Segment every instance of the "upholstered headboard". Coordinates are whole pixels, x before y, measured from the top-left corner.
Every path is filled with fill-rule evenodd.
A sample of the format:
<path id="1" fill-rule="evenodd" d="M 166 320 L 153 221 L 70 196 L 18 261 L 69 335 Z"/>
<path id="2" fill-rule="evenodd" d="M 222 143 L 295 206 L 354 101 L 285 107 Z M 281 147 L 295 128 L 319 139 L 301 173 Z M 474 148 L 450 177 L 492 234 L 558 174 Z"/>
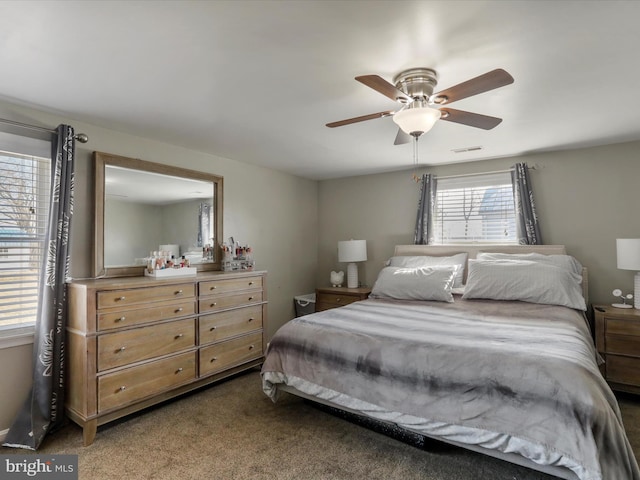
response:
<path id="1" fill-rule="evenodd" d="M 468 253 L 468 259 L 475 259 L 479 252 L 522 253 L 537 253 L 549 255 L 563 255 L 567 254 L 564 245 L 507 245 L 485 244 L 481 245 L 475 244 L 461 244 L 459 245 L 396 245 L 394 251 L 394 256 L 418 256 L 422 255 L 435 256 L 448 256 L 464 252 Z M 582 280 L 582 292 L 586 303 L 588 304 L 588 284 L 587 269 L 583 267 Z M 465 280 L 468 269 L 465 269 Z"/>

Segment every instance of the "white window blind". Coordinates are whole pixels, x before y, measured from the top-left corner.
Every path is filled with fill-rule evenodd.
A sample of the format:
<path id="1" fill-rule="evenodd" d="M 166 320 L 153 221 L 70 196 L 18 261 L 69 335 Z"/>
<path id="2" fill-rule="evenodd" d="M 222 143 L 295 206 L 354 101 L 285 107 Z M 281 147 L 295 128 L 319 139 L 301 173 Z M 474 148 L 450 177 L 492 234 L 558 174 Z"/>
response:
<path id="1" fill-rule="evenodd" d="M 3 180 L 0 184 L 0 330 L 12 327 L 22 327 L 35 323 L 38 304 L 38 282 L 48 216 L 50 180 L 50 159 L 18 154 L 0 150 L 0 175 Z"/>
<path id="2" fill-rule="evenodd" d="M 439 244 L 476 243 L 517 243 L 512 181 L 510 171 L 502 172 L 453 177 L 437 179 L 436 212 L 434 223 L 434 243 Z"/>

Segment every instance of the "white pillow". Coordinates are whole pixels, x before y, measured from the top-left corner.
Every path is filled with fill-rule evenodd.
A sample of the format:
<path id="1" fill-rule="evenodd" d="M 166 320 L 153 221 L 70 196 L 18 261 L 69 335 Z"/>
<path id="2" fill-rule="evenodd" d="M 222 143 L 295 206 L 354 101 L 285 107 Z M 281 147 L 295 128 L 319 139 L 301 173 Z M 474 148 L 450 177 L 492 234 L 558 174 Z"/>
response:
<path id="1" fill-rule="evenodd" d="M 533 303 L 559 305 L 580 310 L 587 310 L 580 286 L 581 276 L 562 267 L 549 263 L 519 259 L 503 259 L 501 260 L 469 260 L 469 270 L 464 293 L 462 299 L 477 299 L 516 300 Z"/>
<path id="2" fill-rule="evenodd" d="M 391 257 L 387 263 L 388 266 L 412 268 L 442 266 L 457 265 L 460 267 L 457 272 L 455 280 L 454 287 L 462 287 L 463 285 L 464 272 L 468 254 L 464 252 L 450 256 L 397 256 Z"/>
<path id="3" fill-rule="evenodd" d="M 527 260 L 548 263 L 563 268 L 582 276 L 583 267 L 577 259 L 569 255 L 556 254 L 552 255 L 547 255 L 534 252 L 525 254 L 496 253 L 488 252 L 479 252 L 476 257 L 479 260 Z"/>
<path id="4" fill-rule="evenodd" d="M 394 267 L 384 267 L 380 272 L 371 292 L 371 297 L 378 298 L 389 298 L 405 300 L 427 300 L 453 302 L 453 297 L 451 291 L 457 271 L 460 269 L 457 265 L 412 268 Z"/>

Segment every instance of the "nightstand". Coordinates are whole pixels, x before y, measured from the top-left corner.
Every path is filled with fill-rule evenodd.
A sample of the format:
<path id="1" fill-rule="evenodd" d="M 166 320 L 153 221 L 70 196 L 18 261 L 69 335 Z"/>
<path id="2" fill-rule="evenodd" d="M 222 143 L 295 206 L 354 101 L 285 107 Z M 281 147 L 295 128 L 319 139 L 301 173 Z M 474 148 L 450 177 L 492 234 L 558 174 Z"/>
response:
<path id="1" fill-rule="evenodd" d="M 368 287 L 353 288 L 339 287 L 316 288 L 316 312 L 339 307 L 361 300 L 367 299 L 372 289 Z"/>
<path id="2" fill-rule="evenodd" d="M 596 348 L 605 360 L 605 364 L 600 367 L 602 372 L 612 389 L 622 391 L 640 394 L 640 310 L 634 309 L 621 309 L 606 305 L 594 305 Z"/>

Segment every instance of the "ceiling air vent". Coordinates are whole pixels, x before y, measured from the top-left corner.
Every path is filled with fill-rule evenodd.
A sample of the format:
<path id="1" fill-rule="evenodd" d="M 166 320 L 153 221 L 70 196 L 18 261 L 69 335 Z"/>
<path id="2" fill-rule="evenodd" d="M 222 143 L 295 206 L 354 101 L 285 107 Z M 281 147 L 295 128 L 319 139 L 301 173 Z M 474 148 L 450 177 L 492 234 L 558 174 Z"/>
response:
<path id="1" fill-rule="evenodd" d="M 475 151 L 482 150 L 483 147 L 481 146 L 472 146 L 474 147 L 470 147 L 455 149 L 450 150 L 454 153 L 461 153 Z"/>

